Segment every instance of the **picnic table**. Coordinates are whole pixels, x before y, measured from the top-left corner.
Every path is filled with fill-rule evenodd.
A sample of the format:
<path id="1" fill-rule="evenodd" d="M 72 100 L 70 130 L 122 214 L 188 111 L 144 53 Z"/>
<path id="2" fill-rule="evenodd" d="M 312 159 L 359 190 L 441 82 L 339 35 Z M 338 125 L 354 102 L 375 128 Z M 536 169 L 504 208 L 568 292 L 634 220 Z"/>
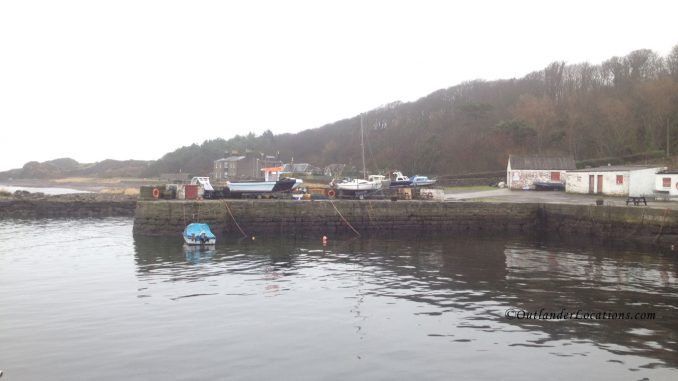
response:
<path id="1" fill-rule="evenodd" d="M 633 203 L 634 206 L 639 206 L 641 202 L 646 206 L 647 206 L 646 196 L 629 196 L 626 201 L 626 204 L 628 207 L 629 203 Z"/>

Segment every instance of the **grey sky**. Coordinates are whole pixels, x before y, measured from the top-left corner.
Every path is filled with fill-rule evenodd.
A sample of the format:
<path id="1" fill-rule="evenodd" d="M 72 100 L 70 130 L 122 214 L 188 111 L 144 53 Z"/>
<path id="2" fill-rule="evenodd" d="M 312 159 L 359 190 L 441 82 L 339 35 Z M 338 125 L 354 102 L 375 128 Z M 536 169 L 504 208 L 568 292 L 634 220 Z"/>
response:
<path id="1" fill-rule="evenodd" d="M 296 132 L 339 120 L 396 100 L 412 101 L 433 91 L 469 80 L 519 77 L 557 60 L 598 63 L 615 55 L 625 55 L 634 49 L 649 48 L 665 56 L 678 41 L 677 1 L 471 1 L 221 1 L 15 1 L 0 1 L 0 171 L 21 166 L 27 161 L 71 157 L 83 163 L 107 159 L 154 159 L 183 145 L 270 129 L 275 133 Z"/>

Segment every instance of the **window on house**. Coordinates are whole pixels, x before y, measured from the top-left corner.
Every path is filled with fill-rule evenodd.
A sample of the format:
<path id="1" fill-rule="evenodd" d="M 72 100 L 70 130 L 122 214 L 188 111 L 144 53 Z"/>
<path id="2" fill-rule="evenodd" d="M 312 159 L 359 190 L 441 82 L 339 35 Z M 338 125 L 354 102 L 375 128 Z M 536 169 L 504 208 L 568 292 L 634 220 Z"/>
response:
<path id="1" fill-rule="evenodd" d="M 551 181 L 560 181 L 560 172 L 551 172 Z"/>
<path id="2" fill-rule="evenodd" d="M 664 177 L 663 179 L 662 177 L 662 186 L 665 188 L 670 188 L 671 184 L 671 178 Z"/>
<path id="3" fill-rule="evenodd" d="M 616 178 L 616 184 L 618 185 L 622 185 L 624 183 L 623 178 L 624 180 L 624 176 L 622 175 L 617 175 Z"/>

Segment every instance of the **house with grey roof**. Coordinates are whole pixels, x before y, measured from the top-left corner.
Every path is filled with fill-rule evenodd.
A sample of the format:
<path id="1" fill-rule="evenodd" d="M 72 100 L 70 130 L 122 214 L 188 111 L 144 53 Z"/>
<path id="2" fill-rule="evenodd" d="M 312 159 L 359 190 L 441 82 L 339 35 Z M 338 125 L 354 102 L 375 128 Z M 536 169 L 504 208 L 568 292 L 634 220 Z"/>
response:
<path id="1" fill-rule="evenodd" d="M 508 161 L 506 183 L 509 189 L 535 189 L 534 182 L 565 183 L 565 175 L 568 171 L 577 169 L 573 156 L 530 156 L 510 155 Z"/>
<path id="2" fill-rule="evenodd" d="M 214 161 L 214 180 L 218 181 L 227 179 L 237 173 L 238 162 L 239 162 L 245 159 L 245 156 L 228 156 L 230 157 L 219 159 Z"/>
<path id="3" fill-rule="evenodd" d="M 658 172 L 666 169 L 666 167 L 655 165 L 619 165 L 611 166 L 610 165 L 600 167 L 588 168 L 570 171 L 567 172 L 566 192 L 572 193 L 595 194 L 619 196 L 630 196 L 635 197 L 648 195 L 652 195 L 655 188 L 655 183 Z"/>

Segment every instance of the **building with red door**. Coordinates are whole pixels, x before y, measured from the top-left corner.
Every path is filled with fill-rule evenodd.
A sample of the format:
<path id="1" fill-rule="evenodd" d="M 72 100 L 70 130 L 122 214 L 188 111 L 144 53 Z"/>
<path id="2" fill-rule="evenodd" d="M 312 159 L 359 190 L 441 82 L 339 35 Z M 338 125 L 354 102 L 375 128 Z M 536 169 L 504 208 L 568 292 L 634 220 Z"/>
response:
<path id="1" fill-rule="evenodd" d="M 619 165 L 611 166 L 606 166 L 568 171 L 566 185 L 566 192 L 572 193 L 591 194 L 596 194 L 616 196 L 631 196 L 635 197 L 652 195 L 654 194 L 656 174 L 667 168 L 655 165 Z"/>
<path id="2" fill-rule="evenodd" d="M 678 170 L 667 170 L 658 172 L 655 176 L 655 192 L 657 196 L 666 199 L 673 199 L 678 198 Z"/>

